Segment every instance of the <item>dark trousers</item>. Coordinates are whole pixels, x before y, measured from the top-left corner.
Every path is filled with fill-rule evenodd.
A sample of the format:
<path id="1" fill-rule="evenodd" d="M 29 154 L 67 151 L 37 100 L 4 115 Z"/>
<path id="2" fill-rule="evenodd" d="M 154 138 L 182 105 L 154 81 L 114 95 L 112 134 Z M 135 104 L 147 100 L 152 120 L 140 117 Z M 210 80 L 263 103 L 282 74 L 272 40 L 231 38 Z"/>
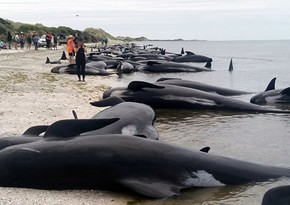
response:
<path id="1" fill-rule="evenodd" d="M 78 79 L 81 80 L 81 74 L 84 81 L 85 79 L 85 63 L 77 63 L 76 66 L 77 64 L 77 69 Z"/>

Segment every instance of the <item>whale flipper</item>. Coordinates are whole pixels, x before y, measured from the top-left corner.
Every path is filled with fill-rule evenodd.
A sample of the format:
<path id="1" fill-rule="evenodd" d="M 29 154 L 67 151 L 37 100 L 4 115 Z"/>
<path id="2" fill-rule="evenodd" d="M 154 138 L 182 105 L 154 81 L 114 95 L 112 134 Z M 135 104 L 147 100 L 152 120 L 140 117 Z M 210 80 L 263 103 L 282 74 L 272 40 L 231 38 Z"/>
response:
<path id="1" fill-rule="evenodd" d="M 74 119 L 78 119 L 77 112 L 76 114 L 75 110 L 72 110 L 72 113 L 74 117 Z"/>
<path id="2" fill-rule="evenodd" d="M 160 78 L 156 80 L 156 82 L 160 82 L 168 80 L 183 80 L 180 78 Z"/>
<path id="3" fill-rule="evenodd" d="M 83 133 L 99 129 L 106 126 L 111 124 L 119 120 L 119 118 L 113 118 L 111 119 L 79 119 L 61 120 L 56 122 L 49 126 L 46 132 L 45 133 L 44 138 L 47 137 L 59 137 L 63 138 L 72 137 L 79 135 Z"/>
<path id="4" fill-rule="evenodd" d="M 165 87 L 163 86 L 155 85 L 153 84 L 141 81 L 133 81 L 129 83 L 128 88 L 130 90 L 141 90 L 143 88 L 151 88 L 162 89 Z"/>
<path id="5" fill-rule="evenodd" d="M 265 91 L 274 90 L 275 90 L 275 87 L 276 77 L 272 79 L 269 83 Z"/>
<path id="6" fill-rule="evenodd" d="M 172 184 L 167 183 L 169 182 L 160 181 L 156 181 L 156 179 L 152 180 L 145 178 L 147 179 L 143 179 L 137 178 L 139 179 L 126 179 L 118 180 L 118 182 L 131 189 L 141 194 L 154 198 L 167 198 L 171 197 L 175 195 L 180 195 L 180 189 L 186 187 L 182 187 Z"/>

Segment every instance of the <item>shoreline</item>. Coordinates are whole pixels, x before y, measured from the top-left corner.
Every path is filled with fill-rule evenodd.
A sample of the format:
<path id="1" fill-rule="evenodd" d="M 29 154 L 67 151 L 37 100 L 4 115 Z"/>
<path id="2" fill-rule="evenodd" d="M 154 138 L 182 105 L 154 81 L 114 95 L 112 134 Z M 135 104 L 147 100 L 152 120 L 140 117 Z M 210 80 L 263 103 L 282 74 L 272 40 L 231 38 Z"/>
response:
<path id="1" fill-rule="evenodd" d="M 1 96 L 0 125 L 0 137 L 19 136 L 28 128 L 35 125 L 46 125 L 62 119 L 73 119 L 72 110 L 75 110 L 79 118 L 90 118 L 104 108 L 99 108 L 92 106 L 89 102 L 101 99 L 103 92 L 111 86 L 115 76 L 86 76 L 86 82 L 77 82 L 77 75 L 63 74 L 56 74 L 49 72 L 56 64 L 45 64 L 46 57 L 55 60 L 59 59 L 64 51 L 66 52 L 66 47 L 59 47 L 58 50 L 47 50 L 43 47 L 37 51 L 33 50 L 5 50 L 0 50 L 0 92 Z M 59 191 L 0 187 L 0 204 L 28 204 L 47 204 L 62 205 L 67 204 L 72 205 L 87 204 L 101 204 L 114 205 L 127 204 L 127 201 L 133 199 L 129 196 L 122 194 L 96 190 L 67 190 Z M 62 64 L 67 64 L 68 60 L 62 62 Z"/>

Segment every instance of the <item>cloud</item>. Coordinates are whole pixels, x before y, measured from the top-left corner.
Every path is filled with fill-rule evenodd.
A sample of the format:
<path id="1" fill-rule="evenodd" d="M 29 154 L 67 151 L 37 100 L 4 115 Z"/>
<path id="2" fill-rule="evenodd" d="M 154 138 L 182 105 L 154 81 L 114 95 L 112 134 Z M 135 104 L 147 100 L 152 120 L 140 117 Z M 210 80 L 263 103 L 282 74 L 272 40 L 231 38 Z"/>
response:
<path id="1" fill-rule="evenodd" d="M 104 1 L 86 0 L 81 1 L 55 0 L 46 1 L 40 0 L 13 0 L 15 1 L 2 0 L 0 3 L 0 9 L 1 17 L 3 18 L 26 23 L 41 23 L 47 26 L 67 26 L 77 29 L 82 30 L 88 27 L 102 28 L 113 35 L 144 36 L 155 39 L 160 38 L 164 39 L 175 38 L 194 39 L 192 38 L 213 39 L 231 39 L 256 39 L 265 37 L 270 38 L 271 34 L 273 39 L 278 38 L 286 38 L 290 31 L 290 26 L 288 22 L 290 15 L 289 11 L 290 3 L 286 0 L 194 0 L 127 0 L 118 1 L 108 0 Z M 266 36 L 263 32 L 268 32 Z M 78 19 L 75 15 L 79 15 Z"/>

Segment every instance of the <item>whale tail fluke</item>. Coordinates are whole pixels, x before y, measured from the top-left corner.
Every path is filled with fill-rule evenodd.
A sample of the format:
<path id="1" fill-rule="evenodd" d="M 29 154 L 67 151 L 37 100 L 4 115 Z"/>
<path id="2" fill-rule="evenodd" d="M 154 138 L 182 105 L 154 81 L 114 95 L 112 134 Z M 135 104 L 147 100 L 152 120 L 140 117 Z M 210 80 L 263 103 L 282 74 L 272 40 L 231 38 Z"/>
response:
<path id="1" fill-rule="evenodd" d="M 211 69 L 212 63 L 211 64 L 212 60 L 213 59 L 209 59 L 204 67 L 207 68 Z"/>
<path id="2" fill-rule="evenodd" d="M 232 59 L 231 59 L 228 71 L 231 72 L 233 71 L 233 64 Z"/>
<path id="3" fill-rule="evenodd" d="M 66 54 L 64 50 L 60 59 L 61 60 L 67 60 L 68 58 L 67 59 Z"/>
<path id="4" fill-rule="evenodd" d="M 50 63 L 50 60 L 48 56 L 45 63 L 48 64 Z"/>

